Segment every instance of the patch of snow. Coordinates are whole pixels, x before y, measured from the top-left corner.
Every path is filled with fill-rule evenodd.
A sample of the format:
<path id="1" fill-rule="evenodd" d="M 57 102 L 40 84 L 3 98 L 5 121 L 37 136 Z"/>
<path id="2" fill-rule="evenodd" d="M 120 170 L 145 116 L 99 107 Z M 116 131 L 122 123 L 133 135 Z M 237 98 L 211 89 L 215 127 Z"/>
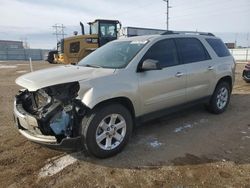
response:
<path id="1" fill-rule="evenodd" d="M 17 68 L 17 66 L 15 65 L 0 65 L 0 69 L 6 69 Z"/>
<path id="2" fill-rule="evenodd" d="M 243 134 L 247 134 L 247 132 L 243 131 L 240 132 Z"/>
<path id="3" fill-rule="evenodd" d="M 186 125 L 179 127 L 174 130 L 175 133 L 182 132 L 180 131 L 184 130 L 188 128 L 192 128 L 194 126 L 190 124 L 186 124 Z"/>
<path id="4" fill-rule="evenodd" d="M 19 73 L 27 73 L 27 71 L 25 70 L 22 70 L 18 71 L 15 72 Z"/>
<path id="5" fill-rule="evenodd" d="M 22 63 L 24 64 L 15 64 L 19 66 L 20 65 L 30 65 L 28 64 Z"/>
<path id="6" fill-rule="evenodd" d="M 74 157 L 70 155 L 65 155 L 63 156 L 52 161 L 51 161 L 42 168 L 39 173 L 38 177 L 41 178 L 49 176 L 52 176 L 58 173 L 68 166 L 71 165 L 77 161 L 78 160 Z"/>
<path id="7" fill-rule="evenodd" d="M 244 136 L 243 135 L 242 140 L 249 139 L 250 139 L 250 136 Z"/>
<path id="8" fill-rule="evenodd" d="M 163 144 L 157 140 L 155 140 L 151 142 L 150 141 L 149 145 L 154 148 L 158 148 Z"/>
<path id="9" fill-rule="evenodd" d="M 206 123 L 208 120 L 209 119 L 200 119 L 200 123 Z"/>

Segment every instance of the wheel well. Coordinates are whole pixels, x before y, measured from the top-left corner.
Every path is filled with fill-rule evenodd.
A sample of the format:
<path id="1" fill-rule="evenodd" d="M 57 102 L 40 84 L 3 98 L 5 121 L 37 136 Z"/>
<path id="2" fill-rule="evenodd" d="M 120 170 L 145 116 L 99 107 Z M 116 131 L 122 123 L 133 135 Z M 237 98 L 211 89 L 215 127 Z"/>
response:
<path id="1" fill-rule="evenodd" d="M 222 77 L 217 83 L 216 88 L 218 84 L 222 82 L 227 82 L 228 83 L 230 87 L 230 91 L 232 92 L 232 86 L 233 88 L 232 83 L 232 78 L 229 76 L 224 76 L 226 77 Z"/>
<path id="2" fill-rule="evenodd" d="M 113 98 L 103 101 L 99 103 L 95 106 L 93 107 L 95 108 L 103 105 L 112 104 L 117 103 L 115 104 L 120 104 L 127 108 L 131 113 L 133 120 L 135 119 L 135 112 L 134 107 L 130 99 L 129 99 L 125 97 L 116 97 L 118 98 Z"/>

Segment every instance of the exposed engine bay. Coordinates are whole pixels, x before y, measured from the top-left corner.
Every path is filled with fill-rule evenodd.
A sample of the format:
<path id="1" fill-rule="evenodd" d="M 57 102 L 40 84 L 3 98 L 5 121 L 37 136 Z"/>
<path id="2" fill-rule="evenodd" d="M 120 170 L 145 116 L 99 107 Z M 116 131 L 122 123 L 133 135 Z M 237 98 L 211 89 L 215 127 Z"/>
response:
<path id="1" fill-rule="evenodd" d="M 82 100 L 77 99 L 78 93 L 80 87 L 78 82 L 73 82 L 71 83 L 61 84 L 40 89 L 34 92 L 30 92 L 27 90 L 22 90 L 16 97 L 16 106 L 18 110 L 27 113 L 32 116 L 37 120 L 37 124 L 32 126 L 33 130 L 28 130 L 35 134 L 55 136 L 58 142 L 65 138 L 71 138 L 79 136 L 80 121 L 86 112 L 87 108 L 81 101 Z M 25 129 L 25 127 L 18 127 L 22 129 Z"/>

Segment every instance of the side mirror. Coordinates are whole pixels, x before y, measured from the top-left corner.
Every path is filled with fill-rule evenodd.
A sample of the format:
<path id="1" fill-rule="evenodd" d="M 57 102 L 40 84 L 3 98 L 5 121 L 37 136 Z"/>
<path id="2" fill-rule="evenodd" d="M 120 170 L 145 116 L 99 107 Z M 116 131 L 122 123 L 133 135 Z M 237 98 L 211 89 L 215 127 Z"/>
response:
<path id="1" fill-rule="evenodd" d="M 159 70 L 163 69 L 159 66 L 159 61 L 151 59 L 147 59 L 145 60 L 144 60 L 140 69 L 141 73 L 143 71 L 155 70 Z"/>

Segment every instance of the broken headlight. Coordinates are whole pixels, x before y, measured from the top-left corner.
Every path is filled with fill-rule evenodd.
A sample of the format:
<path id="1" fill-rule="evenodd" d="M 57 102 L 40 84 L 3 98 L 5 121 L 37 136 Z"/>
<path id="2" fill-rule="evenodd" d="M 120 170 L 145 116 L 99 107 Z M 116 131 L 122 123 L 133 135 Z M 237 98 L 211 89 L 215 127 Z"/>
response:
<path id="1" fill-rule="evenodd" d="M 49 104 L 50 104 L 52 99 L 51 98 L 46 92 L 44 89 L 42 89 L 38 90 L 38 91 L 34 93 L 34 98 L 36 107 L 39 109 L 44 107 Z"/>

